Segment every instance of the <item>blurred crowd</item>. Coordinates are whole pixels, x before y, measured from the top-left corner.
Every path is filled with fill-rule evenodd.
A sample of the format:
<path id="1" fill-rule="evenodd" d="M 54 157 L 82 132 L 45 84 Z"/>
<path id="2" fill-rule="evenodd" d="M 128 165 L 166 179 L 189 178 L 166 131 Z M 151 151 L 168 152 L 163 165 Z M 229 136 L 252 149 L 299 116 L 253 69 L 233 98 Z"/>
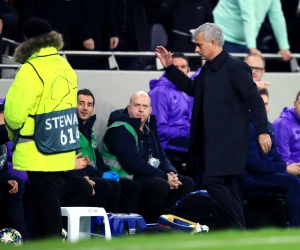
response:
<path id="1" fill-rule="evenodd" d="M 160 37 L 152 37 L 165 35 L 153 31 L 154 24 L 158 23 L 163 26 L 167 38 L 166 48 L 173 52 L 194 52 L 194 45 L 191 31 L 206 22 L 214 22 L 213 10 L 221 0 L 0 0 L 0 32 L 3 28 L 2 36 L 19 42 L 23 42 L 22 26 L 29 17 L 37 17 L 45 19 L 51 24 L 52 28 L 63 35 L 64 41 L 64 50 L 109 51 L 153 51 L 154 42 L 160 41 Z M 300 51 L 299 39 L 296 34 L 300 26 L 300 19 L 299 0 L 293 0 L 287 1 L 281 0 L 282 8 L 286 22 L 288 34 L 289 48 L 292 53 L 296 53 Z M 275 53 L 279 51 L 273 31 L 267 15 L 261 27 L 257 40 L 257 49 L 263 53 Z M 107 57 L 93 56 L 69 56 L 68 60 L 75 69 L 108 69 Z M 150 70 L 155 68 L 154 58 L 118 57 L 117 62 L 121 70 Z M 273 60 L 268 65 L 267 71 L 290 71 L 290 63 Z M 193 57 L 190 61 L 191 70 L 197 70 L 201 65 L 201 60 Z M 229 0 L 229 2 L 240 2 L 237 0 Z"/>

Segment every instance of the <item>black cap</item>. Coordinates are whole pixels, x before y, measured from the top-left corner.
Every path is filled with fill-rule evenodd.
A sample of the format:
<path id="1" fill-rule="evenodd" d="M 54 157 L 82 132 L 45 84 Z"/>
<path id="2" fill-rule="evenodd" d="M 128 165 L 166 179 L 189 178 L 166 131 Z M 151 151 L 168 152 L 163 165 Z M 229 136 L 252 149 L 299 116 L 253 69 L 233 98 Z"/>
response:
<path id="1" fill-rule="evenodd" d="M 51 32 L 52 30 L 51 26 L 46 20 L 38 18 L 30 18 L 24 23 L 23 28 L 24 36 L 27 36 L 25 37 L 30 38 Z"/>

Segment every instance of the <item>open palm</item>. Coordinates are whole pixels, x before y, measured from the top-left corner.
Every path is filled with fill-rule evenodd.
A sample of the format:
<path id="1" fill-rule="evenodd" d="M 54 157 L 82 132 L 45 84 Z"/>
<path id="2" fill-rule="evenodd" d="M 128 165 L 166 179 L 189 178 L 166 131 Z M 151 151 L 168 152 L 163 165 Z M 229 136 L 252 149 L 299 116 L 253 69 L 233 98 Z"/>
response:
<path id="1" fill-rule="evenodd" d="M 171 65 L 172 63 L 172 57 L 170 52 L 166 50 L 163 46 L 157 46 L 156 48 L 155 55 L 159 58 L 161 63 L 165 68 Z"/>

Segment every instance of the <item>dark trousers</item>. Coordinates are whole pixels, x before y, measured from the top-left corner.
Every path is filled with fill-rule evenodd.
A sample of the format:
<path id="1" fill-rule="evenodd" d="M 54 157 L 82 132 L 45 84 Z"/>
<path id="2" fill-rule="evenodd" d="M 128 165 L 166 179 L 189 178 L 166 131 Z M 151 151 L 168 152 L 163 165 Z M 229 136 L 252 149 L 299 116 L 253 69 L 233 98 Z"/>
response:
<path id="1" fill-rule="evenodd" d="M 84 206 L 88 206 L 88 202 L 92 195 L 92 187 L 83 177 L 69 175 L 68 172 L 62 172 L 59 176 L 59 194 L 60 206 L 69 207 Z M 34 216 L 33 217 L 32 196 L 33 196 L 32 191 L 32 185 L 27 184 L 24 199 L 25 215 L 27 230 L 30 238 L 32 234 L 32 224 Z M 63 228 L 68 231 L 67 224 L 67 218 L 63 218 Z M 38 239 L 40 236 L 37 236 Z M 33 234 L 33 238 L 35 237 Z"/>
<path id="2" fill-rule="evenodd" d="M 61 216 L 59 188 L 60 182 L 60 172 L 33 172 L 27 171 L 30 182 L 31 188 L 31 193 L 33 216 L 31 237 L 34 239 L 50 237 L 57 237 L 61 238 L 62 224 L 62 216 Z"/>
<path id="3" fill-rule="evenodd" d="M 91 180 L 95 182 L 94 191 L 95 189 L 95 196 L 94 194 L 90 200 L 89 205 L 89 206 L 96 207 L 104 207 L 107 212 L 116 213 L 118 212 L 119 206 L 119 202 L 121 191 L 121 186 L 119 182 L 100 178 L 90 177 Z"/>
<path id="4" fill-rule="evenodd" d="M 204 173 L 202 182 L 208 193 L 212 201 L 217 207 L 220 211 L 229 227 L 227 228 L 241 229 L 245 228 L 245 222 L 241 200 L 239 192 L 239 184 L 237 175 L 223 176 L 208 176 Z"/>
<path id="5" fill-rule="evenodd" d="M 119 182 L 120 182 L 122 190 L 121 191 L 120 201 L 119 206 L 119 212 L 122 213 L 136 213 L 138 208 L 142 191 L 142 189 L 139 183 L 134 181 L 122 178 L 121 177 Z"/>
<path id="6" fill-rule="evenodd" d="M 27 238 L 27 234 L 26 225 L 24 217 L 23 202 L 23 197 L 25 186 L 24 182 L 17 180 L 18 184 L 18 192 L 15 194 L 9 194 L 9 190 L 12 188 L 11 186 L 7 184 L 7 185 L 0 186 L 0 201 L 1 203 L 2 201 L 5 206 L 5 211 L 0 210 L 5 213 L 0 213 L 0 222 L 1 228 L 3 228 L 8 227 L 13 228 L 20 232 L 20 233 L 25 241 Z"/>
<path id="7" fill-rule="evenodd" d="M 136 182 L 127 179 L 121 178 L 119 182 L 107 180 L 102 178 L 102 173 L 95 171 L 88 175 L 93 181 L 95 178 L 103 180 L 106 184 L 104 185 L 108 188 L 108 192 L 112 192 L 111 196 L 112 195 L 117 196 L 113 198 L 112 203 L 108 208 L 112 211 L 109 212 L 114 212 L 116 211 L 120 213 L 136 213 L 139 204 L 141 193 L 141 186 Z M 106 193 L 105 189 L 99 189 L 99 192 Z M 105 199 L 109 199 L 108 194 L 103 194 Z M 100 201 L 104 205 L 106 206 L 106 202 Z M 120 200 L 116 200 L 118 196 Z M 121 191 L 119 191 L 121 185 Z M 96 199 L 92 198 L 97 202 Z"/>
<path id="8" fill-rule="evenodd" d="M 246 192 L 253 191 L 281 191 L 285 193 L 287 214 L 290 226 L 295 227 L 300 227 L 300 177 L 292 175 L 283 173 L 271 173 L 273 174 L 268 174 L 257 176 L 250 176 L 246 179 L 241 181 L 240 184 L 242 191 Z"/>
<path id="9" fill-rule="evenodd" d="M 68 207 L 79 207 L 88 206 L 88 203 L 92 196 L 92 187 L 89 182 L 85 179 L 79 176 L 71 176 L 66 174 L 62 174 L 60 178 L 60 200 L 61 206 Z"/>
<path id="10" fill-rule="evenodd" d="M 135 176 L 133 180 L 137 182 L 141 185 L 142 191 L 142 200 L 139 214 L 140 213 L 143 216 L 147 223 L 156 223 L 159 216 L 162 215 L 165 209 L 172 211 L 174 206 L 176 202 L 182 198 L 190 193 L 193 189 L 193 181 L 189 177 L 177 176 L 182 183 L 182 185 L 177 189 L 171 190 L 169 185 L 166 180 L 161 178 L 155 177 L 139 176 Z"/>

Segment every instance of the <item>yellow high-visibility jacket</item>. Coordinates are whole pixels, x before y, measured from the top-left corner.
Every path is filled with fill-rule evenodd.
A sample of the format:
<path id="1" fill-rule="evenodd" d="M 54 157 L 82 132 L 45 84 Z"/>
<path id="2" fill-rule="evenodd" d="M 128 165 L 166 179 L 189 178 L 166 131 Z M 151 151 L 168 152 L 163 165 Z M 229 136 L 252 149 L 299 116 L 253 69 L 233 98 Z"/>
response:
<path id="1" fill-rule="evenodd" d="M 49 129 L 51 123 L 51 133 L 57 135 L 53 132 L 61 133 L 63 141 L 78 141 L 79 138 L 77 115 L 71 118 L 75 129 L 77 121 L 77 131 L 71 134 L 67 134 L 60 128 L 65 126 L 66 117 L 53 118 L 53 114 L 76 109 L 77 105 L 77 77 L 75 72 L 66 60 L 56 52 L 63 46 L 61 35 L 53 31 L 47 34 L 29 39 L 17 48 L 14 57 L 16 61 L 22 64 L 6 97 L 4 115 L 7 128 L 11 139 L 16 141 L 16 145 L 13 153 L 13 164 L 15 169 L 26 171 L 43 171 L 48 172 L 73 170 L 75 166 L 75 150 L 57 152 L 55 145 L 45 139 L 48 134 L 46 129 L 44 135 L 37 138 L 33 138 L 35 132 L 36 116 L 45 114 L 52 118 L 47 120 Z M 37 140 L 41 142 L 46 142 L 45 145 L 49 142 L 49 150 L 54 153 L 45 153 L 38 149 L 36 143 Z M 71 139 L 66 140 L 67 136 L 71 136 Z M 75 137 L 78 132 L 78 138 Z"/>

